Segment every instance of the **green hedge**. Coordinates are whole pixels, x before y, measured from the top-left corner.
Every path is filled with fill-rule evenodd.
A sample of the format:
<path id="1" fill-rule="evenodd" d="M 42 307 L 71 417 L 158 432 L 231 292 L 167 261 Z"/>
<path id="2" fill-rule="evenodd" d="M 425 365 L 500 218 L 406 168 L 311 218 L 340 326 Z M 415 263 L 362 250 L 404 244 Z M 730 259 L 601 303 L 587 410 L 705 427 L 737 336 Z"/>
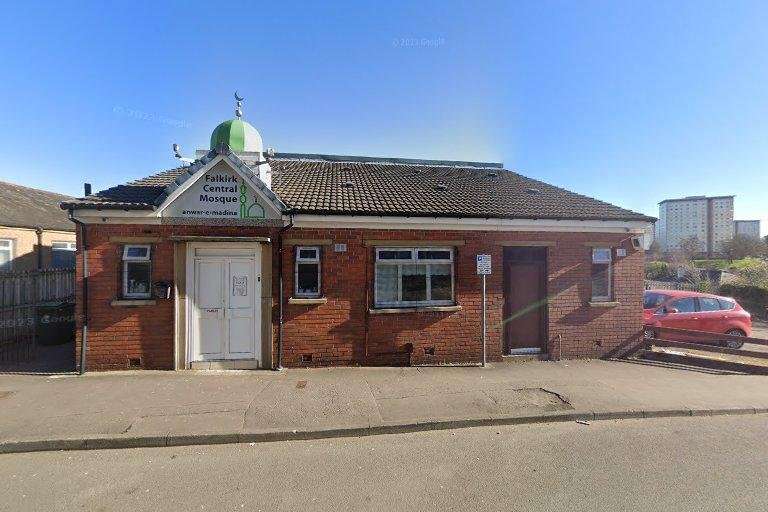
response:
<path id="1" fill-rule="evenodd" d="M 736 271 L 743 270 L 751 268 L 757 268 L 761 266 L 765 265 L 765 260 L 758 258 L 751 257 L 747 257 L 739 260 L 735 260 L 730 264 L 729 268 Z"/>
<path id="2" fill-rule="evenodd" d="M 726 270 L 729 266 L 729 262 L 724 259 L 707 259 L 703 260 L 693 260 L 693 263 L 696 268 L 701 268 L 722 270 Z"/>
<path id="3" fill-rule="evenodd" d="M 719 294 L 733 297 L 746 309 L 751 313 L 761 318 L 766 318 L 766 308 L 768 305 L 768 289 L 756 286 L 733 283 L 727 283 L 720 286 Z"/>
<path id="4" fill-rule="evenodd" d="M 651 261 L 646 264 L 645 270 L 646 278 L 652 280 L 663 280 L 671 276 L 670 266 L 667 262 L 661 261 Z"/>

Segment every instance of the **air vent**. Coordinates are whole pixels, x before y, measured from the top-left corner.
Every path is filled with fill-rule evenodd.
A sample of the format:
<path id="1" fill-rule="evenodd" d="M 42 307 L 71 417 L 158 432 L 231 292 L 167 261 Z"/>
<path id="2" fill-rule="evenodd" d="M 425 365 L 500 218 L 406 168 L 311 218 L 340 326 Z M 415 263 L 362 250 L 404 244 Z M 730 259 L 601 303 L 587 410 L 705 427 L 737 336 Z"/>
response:
<path id="1" fill-rule="evenodd" d="M 308 354 L 304 353 L 306 354 L 301 354 L 300 359 L 301 363 L 306 364 L 308 364 L 312 362 L 313 358 L 312 353 Z"/>
<path id="2" fill-rule="evenodd" d="M 496 178 L 500 175 L 496 172 L 489 172 L 486 176 L 486 177 L 491 178 Z"/>
<path id="3" fill-rule="evenodd" d="M 341 183 L 342 188 L 352 188 L 354 185 L 355 184 L 351 181 L 345 181 Z"/>
<path id="4" fill-rule="evenodd" d="M 532 187 L 530 188 L 526 188 L 525 190 L 527 193 L 535 195 L 540 193 L 540 190 L 536 188 L 532 188 Z"/>
<path id="5" fill-rule="evenodd" d="M 444 191 L 448 189 L 448 186 L 445 184 L 443 183 L 439 183 L 434 186 L 434 187 L 435 190 L 440 191 Z"/>

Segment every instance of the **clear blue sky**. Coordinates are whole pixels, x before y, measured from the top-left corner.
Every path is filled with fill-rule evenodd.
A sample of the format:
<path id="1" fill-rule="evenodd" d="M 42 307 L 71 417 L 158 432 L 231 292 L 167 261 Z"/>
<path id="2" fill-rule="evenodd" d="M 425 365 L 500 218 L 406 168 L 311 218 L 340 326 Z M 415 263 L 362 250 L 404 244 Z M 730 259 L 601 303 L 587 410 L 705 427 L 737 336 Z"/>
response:
<path id="1" fill-rule="evenodd" d="M 660 199 L 682 196 L 736 194 L 736 218 L 761 218 L 768 229 L 768 2 L 593 2 L 589 1 L 547 2 L 538 0 L 494 3 L 390 2 L 361 7 L 358 2 L 294 3 L 202 2 L 160 6 L 135 1 L 123 6 L 19 2 L 3 7 L 0 37 L 0 124 L 5 146 L 0 168 L 1 179 L 79 196 L 84 180 L 99 189 L 176 165 L 169 146 L 178 141 L 187 154 L 206 145 L 216 123 L 232 116 L 234 89 L 246 96 L 244 117 L 259 129 L 266 143 L 280 151 L 499 161 L 524 174 L 655 216 Z"/>

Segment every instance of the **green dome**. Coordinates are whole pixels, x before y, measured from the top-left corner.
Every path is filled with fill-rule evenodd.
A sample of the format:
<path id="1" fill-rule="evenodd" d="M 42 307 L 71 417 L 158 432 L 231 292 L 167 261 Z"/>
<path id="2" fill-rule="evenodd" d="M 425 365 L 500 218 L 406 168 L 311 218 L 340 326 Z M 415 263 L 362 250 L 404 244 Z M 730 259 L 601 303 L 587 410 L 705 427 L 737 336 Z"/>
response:
<path id="1" fill-rule="evenodd" d="M 232 151 L 239 152 L 262 152 L 263 147 L 261 137 L 257 130 L 251 125 L 238 118 L 225 121 L 218 125 L 214 130 L 211 136 L 210 148 L 213 149 L 222 143 L 226 144 Z"/>

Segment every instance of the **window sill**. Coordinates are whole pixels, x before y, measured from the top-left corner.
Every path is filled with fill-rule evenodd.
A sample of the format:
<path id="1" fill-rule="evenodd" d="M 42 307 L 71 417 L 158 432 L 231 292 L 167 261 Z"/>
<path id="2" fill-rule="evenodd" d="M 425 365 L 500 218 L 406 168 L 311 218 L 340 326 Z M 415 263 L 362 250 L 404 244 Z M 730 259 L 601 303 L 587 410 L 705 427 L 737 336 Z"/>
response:
<path id="1" fill-rule="evenodd" d="M 156 305 L 156 300 L 152 299 L 116 299 L 111 301 L 110 305 L 114 307 L 124 307 L 145 306 L 149 306 Z"/>
<path id="2" fill-rule="evenodd" d="M 614 301 L 590 301 L 589 304 L 590 307 L 601 307 L 605 308 L 610 307 L 615 307 L 620 305 L 620 302 Z"/>
<path id="3" fill-rule="evenodd" d="M 454 312 L 462 310 L 462 306 L 458 305 L 452 305 L 448 306 L 423 306 L 417 307 L 395 308 L 369 308 L 369 314 L 391 314 L 408 313 L 431 312 Z"/>
<path id="4" fill-rule="evenodd" d="M 309 298 L 298 298 L 292 297 L 288 299 L 288 304 L 301 305 L 318 305 L 327 303 L 327 297 Z"/>

